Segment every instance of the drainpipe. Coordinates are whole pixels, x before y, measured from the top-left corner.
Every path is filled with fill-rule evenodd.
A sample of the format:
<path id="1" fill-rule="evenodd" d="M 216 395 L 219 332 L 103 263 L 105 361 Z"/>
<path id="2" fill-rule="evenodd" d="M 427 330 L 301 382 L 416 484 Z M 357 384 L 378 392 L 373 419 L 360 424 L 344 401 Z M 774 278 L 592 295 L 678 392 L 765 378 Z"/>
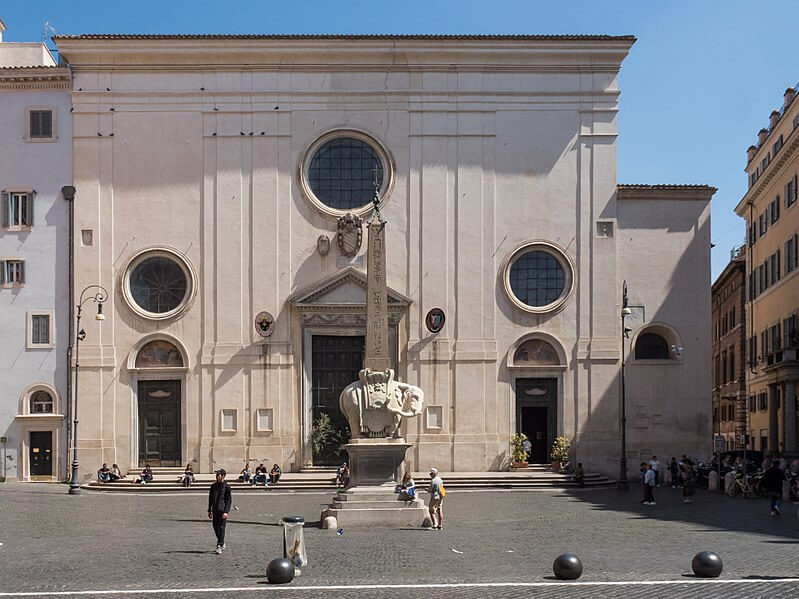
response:
<path id="1" fill-rule="evenodd" d="M 69 449 L 71 445 L 71 438 L 72 430 L 69 425 L 72 413 L 72 357 L 74 342 L 74 249 L 74 206 L 75 186 L 64 186 L 61 191 L 64 199 L 69 203 L 68 262 L 68 285 L 69 295 L 68 328 L 69 334 L 66 358 L 67 362 L 66 401 L 65 419 L 66 425 L 66 443 L 64 447 L 64 477 L 68 473 L 66 466 L 69 462 Z"/>

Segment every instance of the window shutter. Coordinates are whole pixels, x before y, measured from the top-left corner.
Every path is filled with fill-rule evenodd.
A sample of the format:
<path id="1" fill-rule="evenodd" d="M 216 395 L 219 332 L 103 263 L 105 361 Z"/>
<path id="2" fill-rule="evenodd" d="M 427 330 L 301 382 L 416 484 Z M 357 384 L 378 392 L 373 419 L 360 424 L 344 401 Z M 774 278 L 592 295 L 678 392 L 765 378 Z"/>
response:
<path id="1" fill-rule="evenodd" d="M 25 264 L 24 260 L 20 260 L 19 263 L 19 281 L 17 281 L 21 284 L 25 284 Z"/>
<path id="2" fill-rule="evenodd" d="M 797 193 L 799 193 L 799 188 L 798 190 L 797 185 L 799 185 L 799 175 L 794 174 L 793 181 L 792 195 L 790 199 L 791 204 L 796 201 L 797 197 Z"/>
<path id="3" fill-rule="evenodd" d="M 790 204 L 790 200 L 791 182 L 789 182 L 785 184 L 784 189 L 784 202 L 786 209 Z"/>
<path id="4" fill-rule="evenodd" d="M 1 197 L 2 207 L 2 227 L 6 229 L 9 225 L 9 195 L 7 192 L 3 192 Z"/>
<path id="5" fill-rule="evenodd" d="M 30 137 L 34 138 L 40 136 L 40 129 L 38 115 L 38 111 L 29 111 L 30 128 L 29 126 L 30 133 Z"/>
<path id="6" fill-rule="evenodd" d="M 5 261 L 0 261 L 0 284 L 1 284 L 5 283 L 6 263 Z"/>
<path id="7" fill-rule="evenodd" d="M 34 195 L 31 191 L 30 193 L 26 194 L 24 201 L 25 201 L 24 221 L 22 224 L 29 227 L 33 227 L 33 219 Z"/>

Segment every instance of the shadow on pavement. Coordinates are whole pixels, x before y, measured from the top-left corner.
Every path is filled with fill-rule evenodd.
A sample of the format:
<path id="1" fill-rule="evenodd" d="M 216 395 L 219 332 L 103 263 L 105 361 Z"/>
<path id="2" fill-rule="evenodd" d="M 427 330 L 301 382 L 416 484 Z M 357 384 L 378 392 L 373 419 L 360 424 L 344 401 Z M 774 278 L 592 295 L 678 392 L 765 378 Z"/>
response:
<path id="1" fill-rule="evenodd" d="M 799 524 L 795 516 L 795 505 L 785 502 L 783 510 L 783 516 L 771 517 L 767 498 L 747 500 L 729 497 L 725 494 L 698 489 L 693 503 L 684 504 L 681 490 L 668 487 L 660 487 L 655 490 L 656 506 L 645 506 L 640 503 L 641 485 L 631 484 L 629 491 L 619 491 L 614 489 L 600 490 L 589 493 L 579 493 L 566 490 L 560 496 L 566 501 L 589 504 L 591 510 L 629 513 L 630 519 L 691 523 L 701 526 L 705 532 L 731 531 L 764 534 L 791 539 L 782 541 L 765 539 L 760 542 L 772 543 L 799 544 Z"/>

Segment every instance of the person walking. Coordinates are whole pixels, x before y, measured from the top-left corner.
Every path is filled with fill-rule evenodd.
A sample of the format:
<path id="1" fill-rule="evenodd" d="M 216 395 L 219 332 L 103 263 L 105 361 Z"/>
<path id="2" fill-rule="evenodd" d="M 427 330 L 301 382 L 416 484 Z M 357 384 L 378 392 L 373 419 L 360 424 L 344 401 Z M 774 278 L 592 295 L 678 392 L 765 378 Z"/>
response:
<path id="1" fill-rule="evenodd" d="M 208 513 L 208 518 L 212 520 L 214 531 L 216 535 L 217 541 L 215 553 L 221 555 L 226 548 L 225 539 L 225 528 L 232 502 L 231 488 L 225 480 L 226 472 L 224 469 L 220 469 L 215 472 L 216 480 L 212 485 L 209 492 Z"/>
<path id="2" fill-rule="evenodd" d="M 682 461 L 683 465 L 682 478 L 683 487 L 684 503 L 693 503 L 693 496 L 696 491 L 696 476 L 692 461 L 685 457 Z"/>
<path id="3" fill-rule="evenodd" d="M 443 481 L 436 467 L 432 467 L 429 473 L 431 481 L 427 491 L 430 495 L 429 510 L 432 524 L 430 529 L 434 529 L 442 530 L 443 526 L 443 514 L 442 507 L 445 494 Z"/>
<path id="4" fill-rule="evenodd" d="M 660 486 L 661 482 L 660 473 L 660 463 L 656 455 L 653 455 L 649 463 L 652 467 L 655 474 L 655 480 L 656 486 Z"/>
<path id="5" fill-rule="evenodd" d="M 654 496 L 654 489 L 656 485 L 656 476 L 655 471 L 651 463 L 647 465 L 647 469 L 644 475 L 644 490 L 645 498 L 644 505 L 654 506 L 656 504 Z"/>
<path id="6" fill-rule="evenodd" d="M 669 464 L 669 468 L 671 480 L 671 484 L 672 488 L 677 488 L 680 482 L 679 478 L 680 474 L 679 466 L 676 460 L 676 457 L 672 457 Z"/>
<path id="7" fill-rule="evenodd" d="M 763 475 L 761 484 L 768 494 L 770 502 L 771 516 L 779 516 L 781 512 L 782 498 L 782 491 L 783 483 L 786 479 L 784 471 L 780 467 L 780 460 L 774 459 L 769 467 Z"/>

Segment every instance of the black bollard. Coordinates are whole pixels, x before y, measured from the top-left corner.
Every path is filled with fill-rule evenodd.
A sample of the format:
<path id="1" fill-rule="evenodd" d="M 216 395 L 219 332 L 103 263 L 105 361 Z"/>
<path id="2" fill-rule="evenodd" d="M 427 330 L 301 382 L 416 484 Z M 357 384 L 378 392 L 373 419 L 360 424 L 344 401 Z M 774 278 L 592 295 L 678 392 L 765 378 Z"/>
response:
<path id="1" fill-rule="evenodd" d="M 268 563 L 266 574 L 269 583 L 274 584 L 284 584 L 289 583 L 293 580 L 295 573 L 295 568 L 293 563 L 289 560 L 285 558 L 276 558 Z"/>
<path id="2" fill-rule="evenodd" d="M 694 556 L 691 565 L 693 572 L 697 577 L 708 578 L 718 577 L 722 573 L 723 567 L 722 561 L 718 555 L 709 551 L 702 551 Z"/>
<path id="3" fill-rule="evenodd" d="M 576 555 L 566 553 L 561 555 L 556 558 L 553 564 L 553 572 L 558 579 L 567 580 L 577 580 L 582 574 L 583 567 L 580 560 Z"/>

